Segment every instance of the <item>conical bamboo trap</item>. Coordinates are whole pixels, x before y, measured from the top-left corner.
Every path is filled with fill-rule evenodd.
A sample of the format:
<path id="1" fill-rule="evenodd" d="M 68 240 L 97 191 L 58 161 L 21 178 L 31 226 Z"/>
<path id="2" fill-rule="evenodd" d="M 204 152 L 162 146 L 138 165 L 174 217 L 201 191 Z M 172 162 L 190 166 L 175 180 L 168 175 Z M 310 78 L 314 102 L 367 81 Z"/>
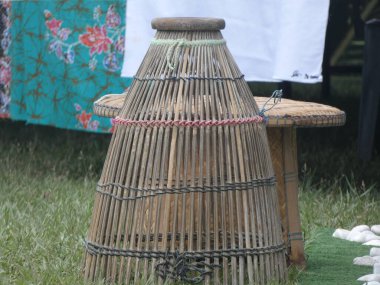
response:
<path id="1" fill-rule="evenodd" d="M 286 250 L 282 238 L 275 182 L 264 123 L 249 88 L 231 55 L 219 30 L 224 28 L 224 21 L 219 19 L 193 18 L 168 18 L 153 20 L 152 26 L 158 30 L 129 90 L 128 95 L 118 117 L 114 119 L 114 131 L 100 180 L 97 186 L 92 219 L 86 245 L 84 273 L 87 280 L 105 279 L 108 283 L 127 284 L 142 284 L 151 278 L 160 284 L 164 282 L 181 281 L 186 283 L 225 284 L 266 284 L 271 281 L 284 281 L 287 275 L 285 257 Z"/>

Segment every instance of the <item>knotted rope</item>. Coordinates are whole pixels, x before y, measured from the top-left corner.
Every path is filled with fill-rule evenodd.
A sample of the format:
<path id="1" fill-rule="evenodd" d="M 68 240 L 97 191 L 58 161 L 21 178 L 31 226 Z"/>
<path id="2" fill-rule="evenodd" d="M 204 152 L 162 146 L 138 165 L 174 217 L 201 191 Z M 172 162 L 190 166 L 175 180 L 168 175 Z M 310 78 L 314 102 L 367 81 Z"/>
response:
<path id="1" fill-rule="evenodd" d="M 151 45 L 169 45 L 166 55 L 167 64 L 170 70 L 174 70 L 178 66 L 180 50 L 184 47 L 188 47 L 207 46 L 222 45 L 227 42 L 223 39 L 217 40 L 219 39 L 211 40 L 213 39 L 207 40 L 197 40 L 177 39 L 173 40 L 167 39 L 154 39 L 151 43 Z"/>
<path id="2" fill-rule="evenodd" d="M 182 127 L 196 127 L 219 126 L 223 126 L 230 125 L 234 126 L 242 124 L 253 123 L 260 123 L 264 120 L 262 116 L 252 116 L 254 117 L 242 118 L 238 118 L 219 120 L 196 120 L 192 121 L 186 120 L 135 120 L 125 119 L 117 117 L 111 121 L 114 125 L 118 124 L 127 126 L 130 125 L 136 125 L 142 127 L 175 127 L 173 126 Z"/>
<path id="3" fill-rule="evenodd" d="M 158 276 L 165 280 L 166 278 L 176 281 L 180 281 L 195 284 L 199 283 L 203 281 L 206 275 L 211 275 L 214 268 L 221 268 L 221 265 L 212 264 L 208 264 L 202 261 L 193 261 L 184 253 L 180 253 L 177 251 L 172 255 L 166 255 L 163 262 L 156 265 L 155 269 Z"/>
<path id="4" fill-rule="evenodd" d="M 270 110 L 276 106 L 281 100 L 283 94 L 282 89 L 278 90 L 275 90 L 265 103 L 263 105 L 260 111 L 259 110 L 259 115 L 265 118 L 265 114 L 264 113 Z M 267 104 L 273 99 L 273 103 L 270 107 L 266 108 Z"/>

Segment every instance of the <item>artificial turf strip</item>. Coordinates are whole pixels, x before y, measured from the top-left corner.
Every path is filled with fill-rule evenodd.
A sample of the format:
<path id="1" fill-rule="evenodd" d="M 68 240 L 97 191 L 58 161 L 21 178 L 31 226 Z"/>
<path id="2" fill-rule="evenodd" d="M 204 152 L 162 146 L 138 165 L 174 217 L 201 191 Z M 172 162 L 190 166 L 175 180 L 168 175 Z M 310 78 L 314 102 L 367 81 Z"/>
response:
<path id="1" fill-rule="evenodd" d="M 361 245 L 360 243 L 350 242 L 345 240 L 337 239 L 332 237 L 333 230 L 329 229 L 322 229 L 318 231 L 318 235 L 310 246 L 307 252 L 308 257 L 306 270 L 301 273 L 299 277 L 299 284 L 306 285 L 312 285 L 316 284 L 321 285 L 340 285 L 363 284 L 362 282 L 357 281 L 358 278 L 364 275 L 372 273 L 372 267 L 353 265 L 353 258 L 360 256 L 369 255 L 370 247 Z"/>

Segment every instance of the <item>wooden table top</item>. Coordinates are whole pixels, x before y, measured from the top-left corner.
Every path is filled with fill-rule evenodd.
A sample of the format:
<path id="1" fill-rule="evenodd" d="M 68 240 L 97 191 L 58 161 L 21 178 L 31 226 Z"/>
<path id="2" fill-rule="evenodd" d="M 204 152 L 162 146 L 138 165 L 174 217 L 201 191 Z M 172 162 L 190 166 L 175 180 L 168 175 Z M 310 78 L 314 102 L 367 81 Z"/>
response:
<path id="1" fill-rule="evenodd" d="M 340 126 L 345 124 L 346 116 L 344 111 L 334 107 L 318 103 L 292 100 L 288 99 L 282 99 L 273 106 L 274 100 L 267 97 L 254 97 L 258 105 L 259 110 L 261 110 L 263 105 L 266 103 L 265 109 L 270 109 L 264 113 L 267 119 L 267 127 L 317 127 Z M 110 94 L 102 97 L 94 103 L 94 113 L 99 116 L 114 118 L 118 115 L 123 105 L 126 95 L 126 93 L 122 94 Z"/>

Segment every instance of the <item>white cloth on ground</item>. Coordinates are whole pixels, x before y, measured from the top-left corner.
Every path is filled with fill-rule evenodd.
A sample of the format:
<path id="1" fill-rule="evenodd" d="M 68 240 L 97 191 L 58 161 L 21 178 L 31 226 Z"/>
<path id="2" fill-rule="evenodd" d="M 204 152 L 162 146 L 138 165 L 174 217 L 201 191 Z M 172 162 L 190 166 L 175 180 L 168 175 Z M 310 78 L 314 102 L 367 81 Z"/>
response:
<path id="1" fill-rule="evenodd" d="M 380 282 L 380 274 L 367 274 L 369 275 L 365 275 L 357 279 L 357 281 L 361 281 L 366 282 L 375 281 Z"/>
<path id="2" fill-rule="evenodd" d="M 359 231 L 357 230 L 351 230 L 346 239 L 350 241 L 358 242 L 363 243 L 374 240 L 380 240 L 380 236 L 375 235 L 374 233 L 368 230 Z"/>
<path id="3" fill-rule="evenodd" d="M 380 248 L 374 247 L 370 249 L 370 256 L 380 256 Z"/>
<path id="4" fill-rule="evenodd" d="M 374 264 L 373 273 L 376 274 L 380 274 L 380 261 L 379 261 Z"/>
<path id="5" fill-rule="evenodd" d="M 376 246 L 380 247 L 380 240 L 376 239 L 375 240 L 371 240 L 367 242 L 363 243 L 363 245 L 372 246 Z"/>
<path id="6" fill-rule="evenodd" d="M 360 231 L 358 232 L 369 231 L 370 229 L 371 228 L 367 225 L 358 225 L 351 229 L 351 231 Z"/>
<path id="7" fill-rule="evenodd" d="M 380 235 L 380 225 L 374 225 L 371 227 L 371 231 L 375 233 L 376 234 Z"/>
<path id="8" fill-rule="evenodd" d="M 380 282 L 374 281 L 369 281 L 371 282 L 367 282 L 362 285 L 380 285 Z"/>
<path id="9" fill-rule="evenodd" d="M 360 225 L 354 227 L 350 230 L 343 229 L 339 228 L 335 230 L 332 236 L 336 238 L 344 239 L 350 241 L 363 243 L 365 245 L 380 246 L 380 241 L 376 241 L 376 240 L 380 240 L 380 235 L 377 235 L 377 225 L 370 228 L 368 225 Z"/>
<path id="10" fill-rule="evenodd" d="M 346 240 L 348 235 L 349 235 L 350 231 L 345 229 L 343 229 L 339 228 L 335 230 L 332 236 L 336 238 L 342 239 Z"/>
<path id="11" fill-rule="evenodd" d="M 200 1 L 174 0 L 127 0 L 125 53 L 122 76 L 131 77 L 135 74 L 147 50 L 155 32 L 151 27 L 150 23 L 153 18 L 160 17 L 213 17 L 224 18 L 226 22 L 226 29 L 222 31 L 227 44 L 239 67 L 244 74 L 246 80 L 259 81 L 272 81 L 284 80 L 307 83 L 322 82 L 321 70 L 328 14 L 329 0 L 315 0 L 307 1 L 289 0 L 285 1 L 277 0 L 241 0 L 237 2 L 233 0 L 204 0 Z"/>
<path id="12" fill-rule="evenodd" d="M 372 257 L 374 256 L 361 256 L 363 257 L 358 257 L 354 258 L 353 263 L 354 265 L 365 266 L 373 266 L 377 263 L 380 263 L 380 256 Z"/>

